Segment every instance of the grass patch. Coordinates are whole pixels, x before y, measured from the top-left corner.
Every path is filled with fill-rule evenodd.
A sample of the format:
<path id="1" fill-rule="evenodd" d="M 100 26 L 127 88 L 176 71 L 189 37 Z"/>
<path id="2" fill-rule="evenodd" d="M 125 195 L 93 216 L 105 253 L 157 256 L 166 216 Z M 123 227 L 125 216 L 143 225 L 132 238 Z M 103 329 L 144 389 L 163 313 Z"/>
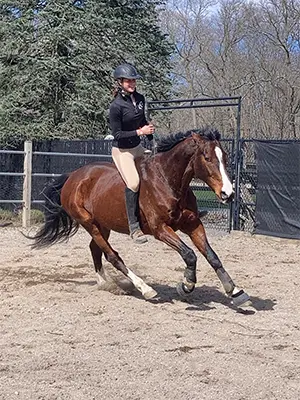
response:
<path id="1" fill-rule="evenodd" d="M 31 222 L 32 224 L 36 224 L 43 223 L 44 221 L 44 213 L 41 211 L 37 209 L 32 209 L 31 212 Z"/>
<path id="2" fill-rule="evenodd" d="M 11 222 L 16 225 L 20 225 L 22 222 L 22 210 L 18 210 L 18 212 L 10 211 L 12 210 L 2 209 L 0 207 L 0 223 Z M 44 215 L 42 211 L 36 209 L 32 209 L 31 211 L 31 215 L 30 220 L 31 220 L 31 224 L 38 224 L 44 222 Z"/>
<path id="3" fill-rule="evenodd" d="M 16 220 L 20 217 L 17 214 L 9 210 L 1 209 L 0 207 L 0 221 L 3 222 L 10 222 L 14 220 Z"/>
<path id="4" fill-rule="evenodd" d="M 207 209 L 228 209 L 228 205 L 220 203 L 220 202 L 214 192 L 210 190 L 193 190 L 193 192 L 197 200 L 198 208 L 202 210 Z"/>

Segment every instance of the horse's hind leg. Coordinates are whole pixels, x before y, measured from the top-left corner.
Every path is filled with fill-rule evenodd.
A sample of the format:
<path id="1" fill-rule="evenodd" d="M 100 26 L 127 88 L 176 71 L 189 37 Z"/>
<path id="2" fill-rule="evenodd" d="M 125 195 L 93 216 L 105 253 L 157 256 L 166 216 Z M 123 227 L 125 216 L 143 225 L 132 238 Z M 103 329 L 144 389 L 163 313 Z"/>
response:
<path id="1" fill-rule="evenodd" d="M 96 280 L 99 287 L 100 288 L 104 286 L 107 280 L 106 279 L 105 272 L 103 268 L 102 262 L 102 258 L 103 252 L 93 239 L 92 239 L 90 243 L 90 249 L 93 260 L 94 265 L 96 274 Z"/>
<path id="2" fill-rule="evenodd" d="M 192 241 L 215 271 L 222 284 L 227 295 L 231 297 L 232 301 L 235 306 L 240 306 L 245 304 L 250 299 L 248 295 L 243 290 L 238 288 L 234 283 L 230 276 L 224 268 L 220 260 L 214 251 L 209 244 L 207 238 L 204 228 L 201 222 L 198 218 L 192 211 L 186 210 L 185 212 L 186 216 L 184 225 L 181 229 L 181 231 L 189 235 Z"/>
<path id="3" fill-rule="evenodd" d="M 95 242 L 93 238 L 90 243 L 90 249 L 93 260 L 94 265 L 96 274 L 96 278 L 98 286 L 100 287 L 105 284 L 107 280 L 106 278 L 104 269 L 102 263 L 102 258 L 103 252 L 96 242 Z M 106 229 L 101 229 L 101 231 L 102 235 L 105 240 L 108 240 L 110 234 L 110 230 Z"/>
<path id="4" fill-rule="evenodd" d="M 158 294 L 140 278 L 133 273 L 130 269 L 126 267 L 123 261 L 115 250 L 114 251 L 105 237 L 97 223 L 95 223 L 92 216 L 84 207 L 83 202 L 84 196 L 81 190 L 81 185 L 77 190 L 75 200 L 77 196 L 82 202 L 72 201 L 68 201 L 66 208 L 70 216 L 78 221 L 87 231 L 91 236 L 93 240 L 92 248 L 94 249 L 96 258 L 96 263 L 97 268 L 102 265 L 101 261 L 97 261 L 97 259 L 101 252 L 105 254 L 107 261 L 111 263 L 117 270 L 121 272 L 132 282 L 136 289 L 140 291 L 146 300 L 154 297 Z M 100 252 L 95 249 L 94 243 L 100 248 Z"/>
<path id="5" fill-rule="evenodd" d="M 89 226 L 82 225 L 86 228 L 93 238 L 94 243 L 98 246 L 105 255 L 107 261 L 111 263 L 117 270 L 123 273 L 125 277 L 129 279 L 137 290 L 141 292 L 145 299 L 151 299 L 157 295 L 156 291 L 146 284 L 141 278 L 137 276 L 126 266 L 121 258 L 115 250 L 113 250 L 107 240 L 103 237 L 98 229 L 95 225 Z M 128 287 L 126 287 L 126 282 L 119 281 L 117 284 L 123 289 L 128 290 Z"/>
<path id="6" fill-rule="evenodd" d="M 156 291 L 146 284 L 142 279 L 137 276 L 127 267 L 125 265 L 123 261 L 116 251 L 112 249 L 106 238 L 105 238 L 96 225 L 89 220 L 85 220 L 80 222 L 85 229 L 89 232 L 93 239 L 91 242 L 90 247 L 93 252 L 93 259 L 95 264 L 95 268 L 100 272 L 103 270 L 101 257 L 103 252 L 108 262 L 109 262 L 119 271 L 123 273 L 125 277 L 129 279 L 137 290 L 141 292 L 145 299 L 151 299 L 157 295 Z M 125 283 L 120 281 L 118 284 L 123 290 Z M 102 271 L 101 278 L 102 278 L 101 282 L 103 282 L 104 276 Z M 124 290 L 128 290 L 128 286 L 127 288 Z"/>
<path id="7" fill-rule="evenodd" d="M 128 278 L 135 288 L 140 291 L 145 299 L 150 299 L 156 296 L 157 292 L 145 283 L 141 278 L 136 275 L 126 266 L 121 258 L 116 251 L 113 250 L 107 242 L 108 246 L 107 248 L 104 244 L 102 248 L 105 253 L 106 259 L 119 271 L 123 273 L 126 278 Z M 118 285 L 123 289 L 123 283 L 119 281 Z M 101 241 L 97 241 L 98 244 Z M 126 283 L 124 282 L 124 283 L 126 287 Z"/>
<path id="8" fill-rule="evenodd" d="M 130 280 L 126 277 L 120 278 L 121 277 L 112 278 L 110 274 L 106 275 L 102 262 L 102 258 L 103 252 L 94 240 L 93 238 L 90 243 L 90 248 L 94 264 L 96 275 L 96 279 L 99 289 L 114 291 L 114 289 L 111 285 L 110 279 L 112 279 L 114 283 L 120 288 L 129 294 L 133 291 L 134 287 Z M 102 235 L 107 241 L 109 236 L 110 231 L 103 231 L 102 229 Z"/>

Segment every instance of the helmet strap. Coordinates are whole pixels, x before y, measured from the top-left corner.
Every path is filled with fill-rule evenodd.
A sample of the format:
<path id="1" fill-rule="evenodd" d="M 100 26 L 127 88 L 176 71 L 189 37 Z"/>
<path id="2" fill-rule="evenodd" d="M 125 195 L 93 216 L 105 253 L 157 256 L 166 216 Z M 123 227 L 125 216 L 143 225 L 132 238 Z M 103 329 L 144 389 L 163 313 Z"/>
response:
<path id="1" fill-rule="evenodd" d="M 122 79 L 118 79 L 117 81 L 118 85 L 118 90 L 120 94 L 124 97 L 126 96 L 130 96 L 132 94 L 130 93 L 125 90 L 124 89 L 121 83 L 122 81 Z"/>

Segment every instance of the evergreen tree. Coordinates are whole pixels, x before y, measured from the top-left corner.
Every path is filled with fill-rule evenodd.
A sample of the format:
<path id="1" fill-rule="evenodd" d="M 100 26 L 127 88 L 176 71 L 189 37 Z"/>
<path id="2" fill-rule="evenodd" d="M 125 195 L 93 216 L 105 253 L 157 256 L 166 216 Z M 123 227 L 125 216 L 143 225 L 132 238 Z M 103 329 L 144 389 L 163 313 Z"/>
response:
<path id="1" fill-rule="evenodd" d="M 113 81 L 112 76 L 113 69 L 121 62 L 133 62 L 143 77 L 143 90 L 148 97 L 159 98 L 168 96 L 170 85 L 168 77 L 171 48 L 166 38 L 161 32 L 158 26 L 157 14 L 160 0 L 110 0 L 68 1 L 64 0 L 42 1 L 20 0 L 8 5 L 7 1 L 0 0 L 0 40 L 1 44 L 0 57 L 0 141 L 2 145 L 27 138 L 39 139 L 56 138 L 82 138 L 95 137 L 108 133 L 107 112 L 112 96 Z"/>

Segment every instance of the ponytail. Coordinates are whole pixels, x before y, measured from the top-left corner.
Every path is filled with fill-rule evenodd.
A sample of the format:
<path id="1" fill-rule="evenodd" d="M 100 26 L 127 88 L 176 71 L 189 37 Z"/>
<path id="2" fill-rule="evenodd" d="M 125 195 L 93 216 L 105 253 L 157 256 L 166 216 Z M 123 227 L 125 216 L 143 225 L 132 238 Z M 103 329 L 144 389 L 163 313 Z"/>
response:
<path id="1" fill-rule="evenodd" d="M 122 77 L 121 79 L 117 79 L 115 82 L 115 87 L 114 85 L 113 94 L 112 92 L 114 99 L 118 94 L 118 93 L 122 91 L 122 87 L 121 86 L 120 81 L 122 81 Z"/>
<path id="2" fill-rule="evenodd" d="M 115 86 L 117 87 L 114 87 L 112 93 L 114 99 L 118 94 L 119 92 L 119 87 Z"/>

